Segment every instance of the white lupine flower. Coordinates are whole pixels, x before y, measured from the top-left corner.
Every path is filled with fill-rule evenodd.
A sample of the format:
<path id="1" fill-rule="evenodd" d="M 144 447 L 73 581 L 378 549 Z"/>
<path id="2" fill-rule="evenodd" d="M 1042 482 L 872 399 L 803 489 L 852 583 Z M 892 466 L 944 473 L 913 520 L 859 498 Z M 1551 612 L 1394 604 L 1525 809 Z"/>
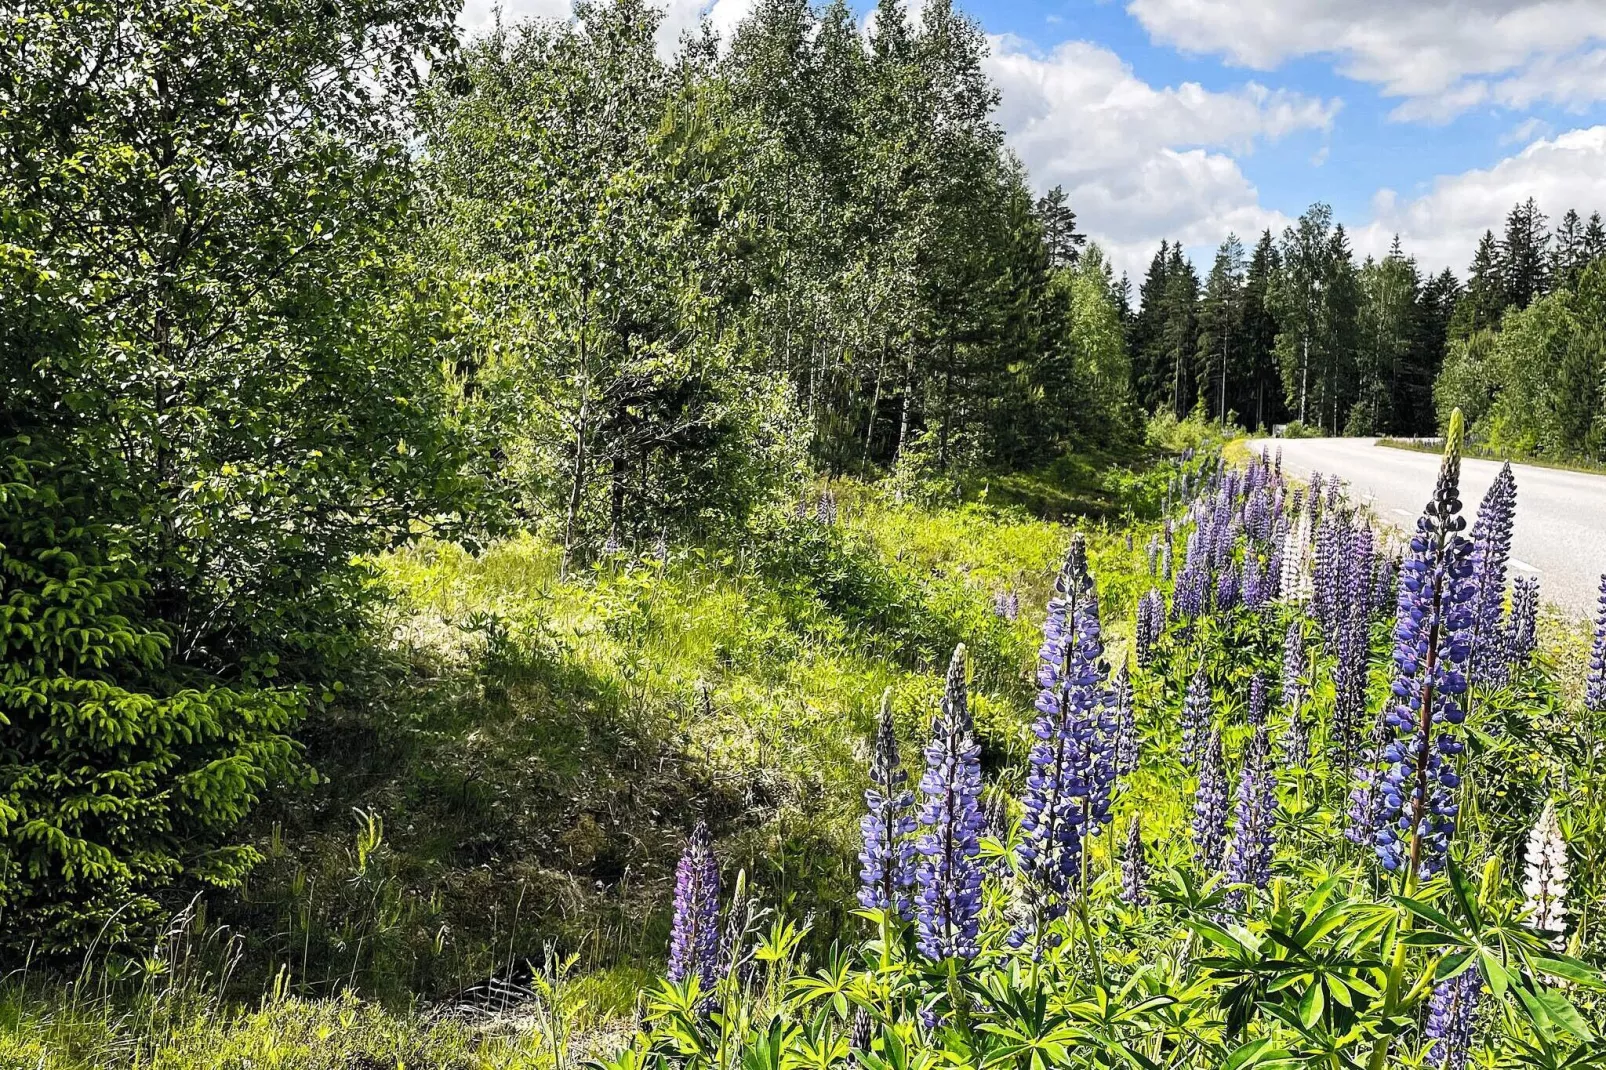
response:
<path id="1" fill-rule="evenodd" d="M 1526 853 L 1526 868 L 1523 890 L 1526 898 L 1523 908 L 1531 915 L 1527 923 L 1534 930 L 1559 937 L 1564 932 L 1567 913 L 1564 902 L 1568 878 L 1566 849 L 1553 802 L 1547 802 L 1528 839 Z"/>
<path id="2" fill-rule="evenodd" d="M 1280 580 L 1281 600 L 1298 604 L 1309 601 L 1313 592 L 1313 581 L 1310 565 L 1310 551 L 1311 533 L 1310 514 L 1308 510 L 1300 513 L 1299 522 L 1285 536 L 1281 563 L 1282 569 Z"/>

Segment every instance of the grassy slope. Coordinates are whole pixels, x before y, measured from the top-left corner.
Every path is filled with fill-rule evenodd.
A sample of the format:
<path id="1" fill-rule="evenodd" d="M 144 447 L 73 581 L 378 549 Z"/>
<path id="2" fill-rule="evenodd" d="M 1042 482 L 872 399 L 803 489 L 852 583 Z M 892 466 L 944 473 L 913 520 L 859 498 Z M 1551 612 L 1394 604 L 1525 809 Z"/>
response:
<path id="1" fill-rule="evenodd" d="M 731 868 L 745 869 L 767 902 L 813 913 L 819 951 L 849 922 L 866 745 L 882 693 L 888 690 L 905 740 L 922 737 L 953 644 L 970 647 L 978 722 L 992 768 L 1018 768 L 1025 750 L 1039 615 L 1070 530 L 1026 509 L 1061 515 L 1061 505 L 1112 517 L 1153 509 L 1165 477 L 1118 468 L 1104 459 L 971 488 L 984 501 L 933 510 L 894 504 L 867 487 L 839 483 L 836 525 L 784 513 L 765 518 L 736 550 L 676 550 L 667 562 L 618 560 L 564 581 L 553 546 L 524 536 L 474 557 L 452 545 L 428 544 L 379 562 L 379 576 L 396 594 L 386 622 L 390 648 L 308 727 L 309 755 L 322 777 L 312 797 L 265 811 L 260 839 L 267 858 L 240 899 L 222 899 L 152 960 L 189 958 L 181 999 L 160 979 L 148 987 L 161 1007 L 112 1022 L 90 995 L 108 980 L 104 967 L 86 979 L 79 1015 L 53 1011 L 43 1032 L 38 1001 L 14 986 L 0 1002 L 0 1066 L 17 1065 L 74 1066 L 167 1055 L 172 1066 L 229 1065 L 282 1029 L 285 1053 L 323 1032 L 384 1065 L 453 1064 L 487 1042 L 483 1033 L 320 998 L 350 984 L 399 1008 L 414 994 L 441 998 L 493 973 L 572 953 L 585 977 L 576 990 L 594 1018 L 625 1011 L 664 951 L 674 861 L 691 822 L 706 817 Z M 1101 521 L 1086 525 L 1109 621 L 1126 622 L 1142 586 L 1121 534 Z M 257 1011 L 218 1015 L 217 981 L 232 950 L 231 992 L 274 993 L 277 1001 Z M 1023 611 L 1013 623 L 994 613 L 995 593 L 1016 591 Z M 140 1024 L 141 1016 L 172 1016 L 168 1025 Z M 234 943 L 224 944 L 214 922 L 226 922 Z"/>

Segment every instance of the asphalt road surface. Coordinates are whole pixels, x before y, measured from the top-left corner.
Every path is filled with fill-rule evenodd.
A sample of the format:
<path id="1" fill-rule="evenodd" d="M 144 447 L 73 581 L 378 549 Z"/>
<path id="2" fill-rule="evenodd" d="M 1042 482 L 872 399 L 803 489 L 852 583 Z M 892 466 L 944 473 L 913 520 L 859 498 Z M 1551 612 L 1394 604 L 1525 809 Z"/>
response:
<path id="1" fill-rule="evenodd" d="M 1539 575 L 1541 599 L 1578 619 L 1595 613 L 1601 574 L 1606 571 L 1606 476 L 1513 464 L 1517 485 L 1517 503 L 1512 555 L 1512 575 Z M 1255 440 L 1252 449 L 1282 447 L 1284 469 L 1302 480 L 1315 471 L 1328 477 L 1337 472 L 1353 499 L 1370 505 L 1379 519 L 1410 531 L 1431 494 L 1440 460 L 1432 454 L 1375 446 L 1376 439 L 1335 438 L 1325 439 Z M 1499 463 L 1468 458 L 1463 461 L 1461 489 L 1464 513 L 1470 525 L 1483 496 L 1499 470 Z"/>

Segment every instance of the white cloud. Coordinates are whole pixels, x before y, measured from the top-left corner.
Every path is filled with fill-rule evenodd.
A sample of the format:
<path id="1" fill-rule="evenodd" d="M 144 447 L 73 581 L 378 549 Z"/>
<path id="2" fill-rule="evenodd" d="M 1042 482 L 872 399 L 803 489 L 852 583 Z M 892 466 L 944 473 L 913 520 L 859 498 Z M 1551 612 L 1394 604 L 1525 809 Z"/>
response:
<path id="1" fill-rule="evenodd" d="M 1373 201 L 1373 220 L 1352 232 L 1357 255 L 1385 253 L 1394 234 L 1399 232 L 1404 249 L 1416 258 L 1425 271 L 1449 267 L 1462 276 L 1483 230 L 1494 229 L 1498 235 L 1503 218 L 1513 205 L 1531 196 L 1553 219 L 1573 207 L 1586 216 L 1593 210 L 1606 210 L 1606 124 L 1565 132 L 1551 139 L 1535 140 L 1517 153 L 1489 167 L 1438 178 L 1426 192 L 1412 199 L 1401 199 L 1393 190 L 1381 190 Z"/>
<path id="2" fill-rule="evenodd" d="M 1210 91 L 1193 82 L 1158 89 L 1141 80 L 1114 52 L 1089 42 L 1069 41 L 1042 55 L 1014 37 L 994 37 L 986 70 L 1002 94 L 999 119 L 1037 187 L 1064 186 L 1084 228 L 1110 253 L 1116 267 L 1140 275 L 1161 238 L 1180 240 L 1189 248 L 1214 246 L 1230 231 L 1249 237 L 1268 226 L 1279 230 L 1287 218 L 1260 206 L 1256 191 L 1232 155 L 1250 153 L 1256 144 L 1302 131 L 1329 129 L 1340 104 L 1251 83 L 1229 92 Z"/>
<path id="3" fill-rule="evenodd" d="M 1393 114 L 1398 119 L 1444 120 L 1479 104 L 1520 110 L 1540 101 L 1577 109 L 1606 98 L 1606 3 L 1598 0 L 1129 0 L 1127 7 L 1155 39 L 1189 52 L 1222 55 L 1236 64 L 1268 70 L 1288 59 L 1310 55 L 1332 56 L 1342 74 L 1378 86 L 1386 96 L 1404 98 Z"/>

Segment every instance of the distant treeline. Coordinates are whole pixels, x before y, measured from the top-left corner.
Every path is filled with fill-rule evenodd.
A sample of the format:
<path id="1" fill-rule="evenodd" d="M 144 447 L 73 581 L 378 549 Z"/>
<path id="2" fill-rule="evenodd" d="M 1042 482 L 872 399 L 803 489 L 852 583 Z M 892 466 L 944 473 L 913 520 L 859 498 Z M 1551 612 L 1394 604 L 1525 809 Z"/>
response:
<path id="1" fill-rule="evenodd" d="M 1574 453 L 1599 449 L 1583 430 L 1600 416 L 1600 348 L 1569 326 L 1567 316 L 1588 316 L 1590 267 L 1606 256 L 1606 230 L 1597 211 L 1587 221 L 1570 209 L 1551 232 L 1533 199 L 1513 207 L 1501 238 L 1485 232 L 1463 285 L 1449 269 L 1425 276 L 1396 240 L 1386 256 L 1356 263 L 1344 228 L 1325 205 L 1316 204 L 1278 238 L 1265 231 L 1249 254 L 1235 236 L 1222 243 L 1204 283 L 1178 246 L 1163 241 L 1139 289 L 1141 308 L 1133 313 L 1125 278 L 1119 288 L 1130 347 L 1134 397 L 1146 411 L 1201 409 L 1206 415 L 1252 427 L 1295 421 L 1335 434 L 1420 434 L 1442 424 L 1457 404 L 1470 415 L 1474 436 L 1513 449 Z M 1502 339 L 1504 325 L 1531 333 L 1542 323 L 1553 352 L 1520 381 L 1507 371 L 1538 357 L 1535 340 Z"/>

